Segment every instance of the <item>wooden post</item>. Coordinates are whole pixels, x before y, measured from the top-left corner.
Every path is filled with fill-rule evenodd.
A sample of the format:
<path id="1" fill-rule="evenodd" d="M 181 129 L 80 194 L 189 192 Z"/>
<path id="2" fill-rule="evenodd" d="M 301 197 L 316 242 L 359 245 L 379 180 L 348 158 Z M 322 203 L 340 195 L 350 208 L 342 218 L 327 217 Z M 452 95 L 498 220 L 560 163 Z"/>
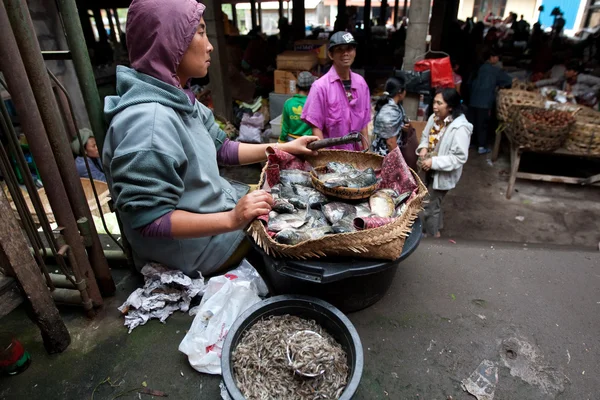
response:
<path id="1" fill-rule="evenodd" d="M 252 29 L 255 29 L 257 26 L 257 15 L 256 4 L 256 0 L 250 0 L 251 12 L 251 17 Z M 216 2 L 212 4 L 218 4 Z"/>
<path id="2" fill-rule="evenodd" d="M 113 44 L 117 44 L 117 38 L 115 30 L 115 23 L 114 25 L 112 14 L 110 9 L 106 7 L 105 12 L 105 14 L 106 12 L 109 23 L 110 33 L 110 38 Z"/>
<path id="3" fill-rule="evenodd" d="M 207 26 L 207 33 L 211 40 L 213 47 L 213 51 L 211 55 L 211 66 L 209 70 L 209 87 L 212 93 L 215 114 L 219 115 L 231 120 L 233 116 L 231 92 L 228 76 L 226 44 L 225 39 L 221 5 L 220 1 L 214 0 L 205 0 L 206 9 L 203 15 Z"/>
<path id="4" fill-rule="evenodd" d="M 428 33 L 429 23 L 430 0 L 411 0 L 410 22 L 407 29 L 406 46 L 406 50 L 403 65 L 403 69 L 408 70 L 413 70 L 415 62 L 420 55 L 426 52 L 426 38 Z M 409 94 L 405 99 L 403 103 L 405 111 L 408 117 L 412 119 L 416 119 L 419 101 L 419 96 L 415 94 Z"/>
<path id="5" fill-rule="evenodd" d="M 381 0 L 380 9 L 379 25 L 382 26 L 386 26 L 387 16 L 388 4 L 387 0 Z"/>
<path id="6" fill-rule="evenodd" d="M 31 305 L 34 321 L 40 329 L 46 351 L 51 354 L 63 352 L 69 345 L 71 341 L 70 335 L 52 299 L 51 294 L 43 279 L 30 251 L 28 245 L 6 197 L 4 191 L 0 191 L 0 215 L 2 215 L 2 223 L 0 223 L 0 264 L 9 264 L 15 277 L 18 281 Z"/>
<path id="7" fill-rule="evenodd" d="M 261 1 L 258 1 L 257 14 L 258 12 L 258 26 L 262 27 L 261 28 L 261 31 L 263 31 L 262 20 L 262 10 Z"/>
<path id="8" fill-rule="evenodd" d="M 283 0 L 279 0 L 279 18 L 283 18 L 284 14 L 284 11 Z"/>
<path id="9" fill-rule="evenodd" d="M 398 21 L 399 5 L 399 1 L 401 0 L 395 0 L 394 9 L 394 16 L 393 20 L 394 28 L 397 29 L 398 27 Z"/>
<path id="10" fill-rule="evenodd" d="M 363 16 L 364 28 L 365 36 L 369 39 L 371 35 L 371 0 L 365 0 L 364 3 L 364 11 Z"/>
<path id="11" fill-rule="evenodd" d="M 236 3 L 232 3 L 232 22 L 235 28 L 236 27 L 237 29 L 238 25 Z"/>
<path id="12" fill-rule="evenodd" d="M 403 11 L 403 17 L 406 17 L 408 13 L 408 0 L 404 0 Z"/>
<path id="13" fill-rule="evenodd" d="M 108 36 L 105 29 L 100 9 L 94 7 L 93 11 L 94 19 L 96 24 L 96 28 L 99 36 L 99 42 L 108 42 Z"/>
<path id="14" fill-rule="evenodd" d="M 302 40 L 306 38 L 305 29 L 305 9 L 304 0 L 293 0 L 292 21 L 292 29 L 293 35 L 295 40 Z"/>
<path id="15" fill-rule="evenodd" d="M 337 18 L 342 18 L 345 22 L 346 20 L 346 12 L 347 14 L 346 5 L 346 0 L 338 0 L 338 13 Z M 346 28 L 345 26 L 344 29 Z"/>

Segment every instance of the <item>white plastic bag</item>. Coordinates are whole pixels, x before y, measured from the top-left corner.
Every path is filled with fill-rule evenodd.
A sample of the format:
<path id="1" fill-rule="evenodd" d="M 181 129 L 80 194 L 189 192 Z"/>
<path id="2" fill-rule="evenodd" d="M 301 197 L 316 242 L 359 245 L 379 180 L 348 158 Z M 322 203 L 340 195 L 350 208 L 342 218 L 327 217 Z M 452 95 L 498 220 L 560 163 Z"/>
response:
<path id="1" fill-rule="evenodd" d="M 249 143 L 261 143 L 261 139 L 262 129 L 264 125 L 264 117 L 262 113 L 258 112 L 251 115 L 249 114 L 244 114 L 240 125 L 238 141 L 242 142 Z"/>
<path id="2" fill-rule="evenodd" d="M 269 292 L 266 285 L 258 273 L 247 260 L 243 260 L 239 267 L 223 275 L 214 277 L 209 280 L 204 296 L 199 306 L 190 329 L 180 344 L 179 350 L 187 355 L 191 366 L 199 372 L 214 374 L 221 374 L 221 353 L 224 341 L 230 328 L 239 315 L 248 308 L 261 300 L 259 295 L 264 296 Z"/>

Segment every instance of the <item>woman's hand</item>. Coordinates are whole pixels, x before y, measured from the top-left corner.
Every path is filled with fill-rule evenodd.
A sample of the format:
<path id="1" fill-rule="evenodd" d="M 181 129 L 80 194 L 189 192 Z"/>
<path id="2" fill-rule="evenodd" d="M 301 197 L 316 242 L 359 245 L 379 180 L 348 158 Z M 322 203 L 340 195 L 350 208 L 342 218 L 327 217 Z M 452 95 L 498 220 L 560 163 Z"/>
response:
<path id="1" fill-rule="evenodd" d="M 320 139 L 316 136 L 304 136 L 284 144 L 280 144 L 279 147 L 282 150 L 291 154 L 298 155 L 314 155 L 318 153 L 305 147 L 310 143 Z"/>
<path id="2" fill-rule="evenodd" d="M 267 191 L 259 190 L 250 193 L 241 198 L 234 209 L 229 212 L 232 219 L 232 226 L 234 230 L 242 229 L 249 225 L 255 218 L 269 213 L 273 204 L 273 198 Z"/>
<path id="3" fill-rule="evenodd" d="M 411 129 L 411 124 L 409 123 L 405 123 L 402 128 L 402 131 L 407 132 Z"/>
<path id="4" fill-rule="evenodd" d="M 428 171 L 431 169 L 432 165 L 432 158 L 428 158 L 428 159 L 422 161 L 422 168 L 423 170 Z"/>

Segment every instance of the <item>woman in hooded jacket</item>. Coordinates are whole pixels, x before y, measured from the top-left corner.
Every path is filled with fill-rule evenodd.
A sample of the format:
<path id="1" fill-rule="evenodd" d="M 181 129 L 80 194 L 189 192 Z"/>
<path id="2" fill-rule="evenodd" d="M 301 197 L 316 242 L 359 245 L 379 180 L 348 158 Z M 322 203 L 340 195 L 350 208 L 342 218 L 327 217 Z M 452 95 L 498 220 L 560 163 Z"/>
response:
<path id="1" fill-rule="evenodd" d="M 125 235 L 131 244 L 137 268 L 149 262 L 156 262 L 194 276 L 197 271 L 207 275 L 232 266 L 241 259 L 244 236 L 243 230 L 253 219 L 270 211 L 273 200 L 269 193 L 259 190 L 246 194 L 240 193 L 226 180 L 220 176 L 218 165 L 250 164 L 266 160 L 267 145 L 244 144 L 230 141 L 216 123 L 212 111 L 197 101 L 189 88 L 190 79 L 206 77 L 213 48 L 208 39 L 203 14 L 205 6 L 193 0 L 134 0 L 129 8 L 126 34 L 131 67 L 117 66 L 117 95 L 105 98 L 105 115 L 109 124 L 102 155 L 105 171 L 113 199 L 122 219 Z M 304 137 L 295 141 L 279 145 L 279 149 L 298 155 L 314 153 L 305 146 L 317 137 Z"/>

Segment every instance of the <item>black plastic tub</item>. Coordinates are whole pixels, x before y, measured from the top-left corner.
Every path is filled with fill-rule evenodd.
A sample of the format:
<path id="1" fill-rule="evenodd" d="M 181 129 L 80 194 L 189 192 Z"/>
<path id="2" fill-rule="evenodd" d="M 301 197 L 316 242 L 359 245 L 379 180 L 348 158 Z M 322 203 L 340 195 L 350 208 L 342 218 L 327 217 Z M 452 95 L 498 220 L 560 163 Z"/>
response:
<path id="1" fill-rule="evenodd" d="M 261 271 L 267 282 L 272 294 L 297 294 L 313 296 L 329 302 L 344 312 L 353 312 L 367 307 L 379 301 L 389 289 L 400 263 L 413 253 L 418 246 L 422 236 L 422 221 L 418 218 L 413 225 L 411 233 L 406 239 L 401 256 L 394 261 L 384 260 L 373 260 L 361 258 L 332 257 L 309 260 L 296 260 L 270 257 L 255 243 L 254 248 L 262 257 L 265 266 Z"/>
<path id="2" fill-rule="evenodd" d="M 363 371 L 364 361 L 363 349 L 358 333 L 348 318 L 338 309 L 324 301 L 306 296 L 288 295 L 281 295 L 264 300 L 252 306 L 238 317 L 227 334 L 222 353 L 221 363 L 223 379 L 228 392 L 233 400 L 246 400 L 237 386 L 233 374 L 233 364 L 231 356 L 232 352 L 236 348 L 244 333 L 263 317 L 291 314 L 302 318 L 315 320 L 324 329 L 340 344 L 346 353 L 349 366 L 349 374 L 348 383 L 339 400 L 350 400 L 358 388 Z"/>

